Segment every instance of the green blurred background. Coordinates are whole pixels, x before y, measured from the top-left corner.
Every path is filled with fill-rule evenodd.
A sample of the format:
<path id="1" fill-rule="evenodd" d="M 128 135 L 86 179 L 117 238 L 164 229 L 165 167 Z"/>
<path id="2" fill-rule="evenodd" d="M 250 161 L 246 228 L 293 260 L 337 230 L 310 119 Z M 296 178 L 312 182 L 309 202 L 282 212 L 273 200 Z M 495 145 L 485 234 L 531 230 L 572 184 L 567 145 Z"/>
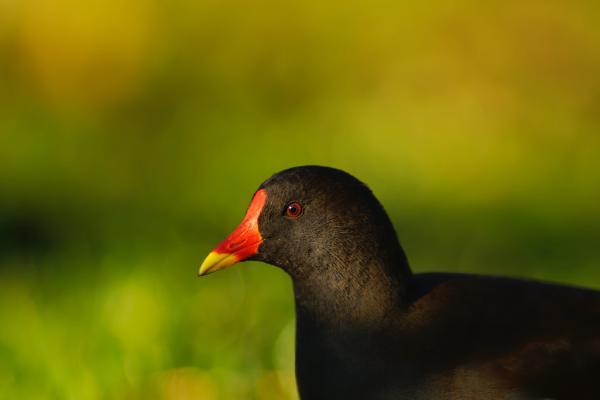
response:
<path id="1" fill-rule="evenodd" d="M 322 164 L 344 168 L 369 184 L 391 214 L 415 272 L 442 270 L 522 276 L 600 288 L 600 4 L 596 1 L 375 1 L 283 2 L 275 1 L 109 0 L 0 0 L 0 399 L 292 399 L 296 397 L 293 374 L 293 306 L 289 280 L 279 269 L 248 262 L 201 280 L 195 277 L 202 258 L 239 222 L 255 188 L 274 171 L 300 164 Z"/>

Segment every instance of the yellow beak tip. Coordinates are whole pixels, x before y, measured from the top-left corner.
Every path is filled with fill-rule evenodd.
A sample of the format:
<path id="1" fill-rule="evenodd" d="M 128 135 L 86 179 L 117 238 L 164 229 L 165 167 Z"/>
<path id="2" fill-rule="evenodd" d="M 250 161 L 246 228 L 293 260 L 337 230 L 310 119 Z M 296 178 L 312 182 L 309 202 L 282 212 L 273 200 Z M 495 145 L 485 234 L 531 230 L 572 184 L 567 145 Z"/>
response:
<path id="1" fill-rule="evenodd" d="M 211 252 L 206 258 L 201 265 L 198 272 L 198 276 L 203 276 L 212 273 L 236 263 L 238 261 L 235 254 Z"/>

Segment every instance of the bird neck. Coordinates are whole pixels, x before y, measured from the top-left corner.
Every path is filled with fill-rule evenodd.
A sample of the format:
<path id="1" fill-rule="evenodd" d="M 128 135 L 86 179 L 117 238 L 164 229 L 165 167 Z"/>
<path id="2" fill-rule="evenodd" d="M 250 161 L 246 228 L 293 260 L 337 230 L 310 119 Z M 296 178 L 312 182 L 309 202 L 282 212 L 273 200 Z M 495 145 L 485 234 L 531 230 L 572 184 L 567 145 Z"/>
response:
<path id="1" fill-rule="evenodd" d="M 313 264 L 293 269 L 302 272 L 299 277 L 292 274 L 297 316 L 301 323 L 327 330 L 328 327 L 334 330 L 360 331 L 364 327 L 382 327 L 386 319 L 400 311 L 407 300 L 408 286 L 411 274 L 405 255 L 397 240 L 381 246 L 354 249 L 344 254 L 322 254 L 317 261 L 313 258 Z"/>

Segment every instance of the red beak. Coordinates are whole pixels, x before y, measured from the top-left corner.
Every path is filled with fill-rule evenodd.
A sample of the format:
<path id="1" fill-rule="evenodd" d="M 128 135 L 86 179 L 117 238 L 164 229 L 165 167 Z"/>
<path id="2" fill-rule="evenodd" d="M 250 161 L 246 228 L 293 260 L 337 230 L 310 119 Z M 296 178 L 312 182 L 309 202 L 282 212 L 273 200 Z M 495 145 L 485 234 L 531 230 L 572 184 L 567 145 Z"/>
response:
<path id="1" fill-rule="evenodd" d="M 258 219 L 266 202 L 267 196 L 265 189 L 260 189 L 255 194 L 244 218 L 238 227 L 219 244 L 205 259 L 200 268 L 198 275 L 200 276 L 208 274 L 224 268 L 244 260 L 258 253 L 259 247 L 263 240 L 259 231 L 258 223 Z"/>

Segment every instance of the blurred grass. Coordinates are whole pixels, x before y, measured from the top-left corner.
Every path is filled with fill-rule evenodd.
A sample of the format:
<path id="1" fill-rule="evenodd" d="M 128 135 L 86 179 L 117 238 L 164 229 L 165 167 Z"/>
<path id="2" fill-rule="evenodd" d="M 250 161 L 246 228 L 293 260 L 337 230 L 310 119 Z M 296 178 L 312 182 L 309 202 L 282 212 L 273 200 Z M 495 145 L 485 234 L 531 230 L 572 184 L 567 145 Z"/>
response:
<path id="1" fill-rule="evenodd" d="M 194 279 L 199 261 L 241 218 L 253 191 L 268 175 L 291 165 L 318 163 L 344 168 L 370 184 L 391 214 L 415 271 L 463 271 L 524 276 L 600 288 L 600 135 L 600 8 L 594 1 L 506 2 L 317 2 L 286 4 L 268 0 L 252 3 L 233 1 L 113 1 L 35 0 L 0 2 L 0 352 L 0 397 L 27 399 L 293 399 L 293 308 L 289 281 L 280 270 L 250 262 L 201 280 Z"/>

